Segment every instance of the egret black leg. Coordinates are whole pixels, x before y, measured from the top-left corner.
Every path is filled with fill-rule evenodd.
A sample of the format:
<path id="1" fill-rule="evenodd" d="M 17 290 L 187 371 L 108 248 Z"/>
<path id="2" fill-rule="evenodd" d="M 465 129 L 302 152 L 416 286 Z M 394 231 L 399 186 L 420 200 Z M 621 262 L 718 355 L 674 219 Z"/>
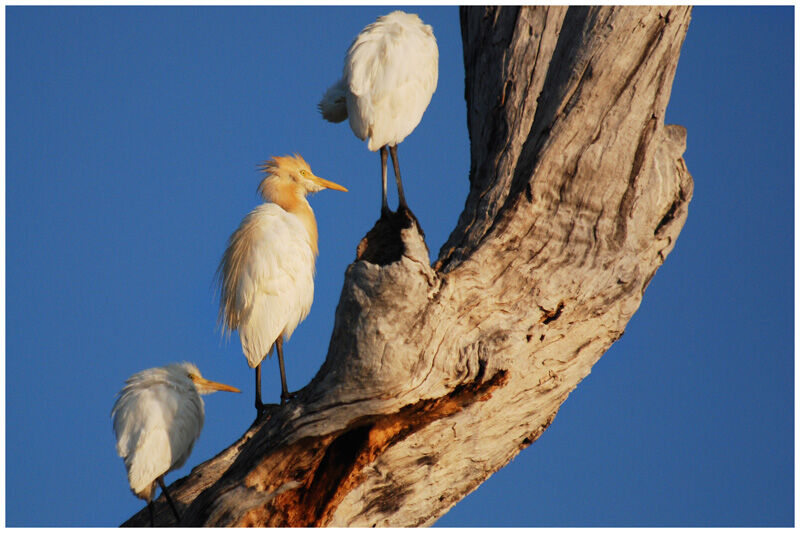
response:
<path id="1" fill-rule="evenodd" d="M 408 209 L 404 194 L 399 167 L 399 162 L 397 154 L 397 145 L 389 146 L 389 152 L 390 150 L 395 176 L 396 182 L 398 190 L 398 194 L 399 202 L 398 211 L 402 208 Z"/>
<path id="2" fill-rule="evenodd" d="M 279 337 L 275 344 L 277 349 L 280 372 L 282 389 L 281 396 L 281 404 L 283 404 L 287 401 L 295 396 L 295 393 L 290 393 L 288 390 L 284 362 L 282 344 L 282 337 Z"/>
<path id="3" fill-rule="evenodd" d="M 387 149 L 385 145 L 380 148 L 381 165 L 382 179 L 382 203 L 381 210 L 382 214 L 389 212 L 387 197 Z"/>
<path id="4" fill-rule="evenodd" d="M 255 406 L 259 414 L 264 409 L 264 405 L 261 398 L 261 363 L 259 363 L 255 369 Z"/>
<path id="5" fill-rule="evenodd" d="M 174 503 L 170 496 L 166 486 L 165 485 L 163 480 L 163 476 L 158 478 L 158 482 L 176 519 L 176 522 L 179 523 L 181 519 L 178 513 Z"/>
<path id="6" fill-rule="evenodd" d="M 152 500 L 151 500 L 149 501 L 148 502 L 148 507 L 150 518 L 150 526 L 151 528 L 155 527 L 154 522 L 154 506 L 152 502 Z"/>

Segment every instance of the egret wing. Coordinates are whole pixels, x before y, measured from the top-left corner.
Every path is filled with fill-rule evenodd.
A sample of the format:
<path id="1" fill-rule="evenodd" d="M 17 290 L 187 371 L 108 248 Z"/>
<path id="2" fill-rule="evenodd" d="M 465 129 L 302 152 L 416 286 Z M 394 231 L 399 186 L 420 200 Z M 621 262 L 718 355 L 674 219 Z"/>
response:
<path id="1" fill-rule="evenodd" d="M 351 93 L 348 97 L 348 112 L 352 129 L 360 139 L 370 137 L 368 148 L 374 151 L 386 144 L 394 145 L 402 141 L 418 125 L 436 87 L 438 78 L 438 49 L 430 26 L 424 25 L 416 15 L 400 14 L 386 21 L 384 17 L 366 27 L 356 38 L 348 51 L 345 61 L 344 75 Z"/>
<path id="2" fill-rule="evenodd" d="M 246 217 L 232 237 L 221 267 L 223 275 L 223 296 L 220 304 L 225 306 L 226 316 L 232 317 L 226 324 L 231 329 L 238 329 L 244 352 L 251 367 L 255 367 L 268 354 L 279 335 L 284 334 L 288 337 L 309 311 L 313 298 L 314 253 L 309 242 L 307 233 L 298 219 L 275 204 L 267 203 L 258 207 Z"/>
<path id="3" fill-rule="evenodd" d="M 117 452 L 124 459 L 131 488 L 138 495 L 152 496 L 153 484 L 158 477 L 183 464 L 190 453 L 195 440 L 199 435 L 203 422 L 202 402 L 196 392 L 192 394 L 182 394 L 166 381 L 148 376 L 151 382 L 143 383 L 143 377 L 137 374 L 132 377 L 120 393 L 112 412 L 114 430 L 117 437 Z"/>

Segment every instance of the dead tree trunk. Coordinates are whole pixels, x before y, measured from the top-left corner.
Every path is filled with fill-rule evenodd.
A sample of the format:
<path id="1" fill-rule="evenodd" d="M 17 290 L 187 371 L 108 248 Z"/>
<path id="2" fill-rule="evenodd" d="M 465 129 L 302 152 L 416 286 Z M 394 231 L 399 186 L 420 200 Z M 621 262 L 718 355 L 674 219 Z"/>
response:
<path id="1" fill-rule="evenodd" d="M 460 220 L 432 267 L 425 241 L 412 214 L 402 213 L 380 220 L 357 247 L 357 259 L 347 269 L 326 362 L 298 398 L 251 427 L 239 441 L 170 487 L 187 526 L 427 526 L 543 434 L 565 399 L 624 330 L 652 276 L 670 252 L 686 218 L 693 183 L 681 156 L 685 147 L 685 129 L 662 123 L 691 9 L 685 7 L 461 8 L 468 119 L 471 147 L 470 191 Z M 145 509 L 123 525 L 147 525 L 149 518 Z M 157 520 L 167 524 L 172 516 L 161 498 Z"/>

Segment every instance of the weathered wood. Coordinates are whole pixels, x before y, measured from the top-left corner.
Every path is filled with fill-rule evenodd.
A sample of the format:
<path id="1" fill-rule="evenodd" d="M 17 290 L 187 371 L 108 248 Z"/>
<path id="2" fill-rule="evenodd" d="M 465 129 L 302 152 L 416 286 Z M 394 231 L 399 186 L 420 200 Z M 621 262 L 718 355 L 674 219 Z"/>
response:
<path id="1" fill-rule="evenodd" d="M 326 361 L 314 379 L 285 407 L 276 407 L 238 442 L 169 488 L 183 513 L 182 525 L 252 525 L 409 526 L 430 524 L 542 434 L 554 418 L 562 402 L 624 330 L 652 276 L 670 252 L 685 221 L 693 184 L 682 158 L 686 130 L 662 122 L 690 12 L 688 7 L 580 7 L 576 8 L 478 7 L 461 9 L 471 153 L 470 191 L 461 217 L 433 267 L 416 219 L 408 212 L 381 219 L 357 248 L 357 259 L 347 269 Z M 149 519 L 145 509 L 123 525 L 144 525 Z M 158 523 L 170 522 L 167 506 L 159 505 Z"/>

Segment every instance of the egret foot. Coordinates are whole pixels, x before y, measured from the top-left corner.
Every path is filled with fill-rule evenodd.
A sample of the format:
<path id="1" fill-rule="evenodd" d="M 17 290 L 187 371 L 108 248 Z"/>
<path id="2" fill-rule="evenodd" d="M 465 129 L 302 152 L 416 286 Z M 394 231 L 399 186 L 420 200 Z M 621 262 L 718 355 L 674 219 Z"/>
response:
<path id="1" fill-rule="evenodd" d="M 281 405 L 270 403 L 262 403 L 257 409 L 257 415 L 255 420 L 252 424 L 257 424 L 261 422 L 269 419 L 272 415 L 275 409 L 276 409 Z"/>
<path id="2" fill-rule="evenodd" d="M 286 404 L 289 400 L 293 399 L 297 396 L 297 392 L 294 392 L 282 391 L 281 396 L 281 405 L 282 405 Z"/>
<path id="3" fill-rule="evenodd" d="M 278 337 L 275 344 L 277 351 L 279 365 L 281 380 L 281 405 L 283 405 L 296 396 L 296 393 L 290 393 L 288 390 L 283 356 L 282 337 Z"/>
<path id="4" fill-rule="evenodd" d="M 171 497 L 170 496 L 168 491 L 165 485 L 163 480 L 163 476 L 158 478 L 158 482 L 167 501 L 175 517 L 177 523 L 179 523 L 181 519 L 179 514 Z"/>

